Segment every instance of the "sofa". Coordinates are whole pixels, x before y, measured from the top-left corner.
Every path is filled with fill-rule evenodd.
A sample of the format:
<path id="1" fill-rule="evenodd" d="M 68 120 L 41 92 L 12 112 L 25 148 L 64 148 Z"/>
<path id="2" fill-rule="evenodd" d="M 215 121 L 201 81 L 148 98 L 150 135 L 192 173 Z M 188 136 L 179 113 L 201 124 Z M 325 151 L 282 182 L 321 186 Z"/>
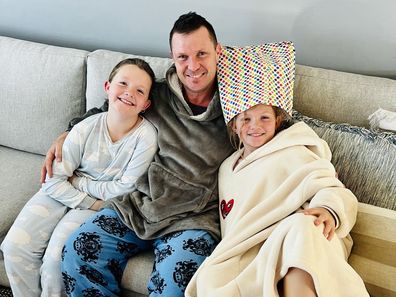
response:
<path id="1" fill-rule="evenodd" d="M 333 160 L 340 180 L 355 193 L 359 201 L 357 221 L 352 231 L 354 246 L 349 261 L 363 279 L 371 296 L 376 297 L 396 296 L 396 135 L 391 132 L 371 130 L 367 118 L 380 107 L 387 110 L 396 111 L 396 80 L 353 74 L 301 65 L 297 65 L 294 95 L 294 117 L 307 123 L 324 139 L 328 142 L 333 152 Z M 0 243 L 20 210 L 29 198 L 39 189 L 40 170 L 47 150 L 56 137 L 66 129 L 69 121 L 93 107 L 101 106 L 105 97 L 103 86 L 109 72 L 116 63 L 132 54 L 99 49 L 91 52 L 78 49 L 60 47 L 0 36 L 0 179 Z M 146 285 L 153 264 L 153 252 L 147 252 L 129 260 L 122 281 L 122 296 L 148 296 Z M 158 78 L 164 77 L 166 70 L 172 62 L 167 58 L 139 56 L 149 62 Z M 0 286 L 10 286 L 4 268 L 3 255 L 0 251 Z"/>

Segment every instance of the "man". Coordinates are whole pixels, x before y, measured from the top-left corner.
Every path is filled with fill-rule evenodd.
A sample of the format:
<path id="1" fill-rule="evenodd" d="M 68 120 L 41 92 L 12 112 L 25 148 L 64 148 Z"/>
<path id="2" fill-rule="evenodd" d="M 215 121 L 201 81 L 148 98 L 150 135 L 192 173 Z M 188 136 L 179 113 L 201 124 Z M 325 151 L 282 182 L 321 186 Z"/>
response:
<path id="1" fill-rule="evenodd" d="M 232 151 L 227 135 L 217 92 L 216 75 L 216 66 L 220 50 L 213 27 L 202 17 L 194 13 L 188 13 L 179 17 L 171 31 L 169 40 L 174 64 L 168 71 L 165 80 L 159 82 L 154 86 L 152 107 L 144 114 L 158 129 L 158 141 L 159 149 L 146 174 L 140 177 L 136 183 L 137 191 L 114 199 L 107 203 L 104 209 L 89 219 L 69 239 L 64 249 L 62 267 L 66 290 L 69 296 L 83 296 L 89 294 L 117 296 L 122 274 L 128 259 L 141 251 L 153 248 L 156 256 L 153 270 L 148 286 L 150 296 L 184 296 L 184 290 L 195 271 L 207 256 L 211 253 L 220 237 L 218 215 L 217 171 L 220 164 Z M 47 170 L 50 175 L 50 166 L 55 155 L 59 155 L 65 134 L 61 136 L 47 153 L 46 168 L 42 170 L 44 177 Z M 85 116 L 107 110 L 107 102 L 100 108 L 89 111 Z M 79 119 L 72 121 L 71 125 L 76 123 Z"/>

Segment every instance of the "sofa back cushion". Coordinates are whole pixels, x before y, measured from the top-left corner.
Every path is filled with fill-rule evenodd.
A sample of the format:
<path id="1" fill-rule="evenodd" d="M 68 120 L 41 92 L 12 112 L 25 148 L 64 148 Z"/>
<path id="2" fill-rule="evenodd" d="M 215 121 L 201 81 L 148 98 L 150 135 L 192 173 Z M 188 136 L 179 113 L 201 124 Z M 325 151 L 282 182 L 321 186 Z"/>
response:
<path id="1" fill-rule="evenodd" d="M 65 131 L 70 120 L 85 112 L 85 74 L 86 70 L 85 63 L 88 51 L 52 46 L 4 37 L 0 37 L 0 145 L 38 154 L 45 154 L 50 145 L 61 132 Z"/>
<path id="2" fill-rule="evenodd" d="M 339 178 L 356 196 L 359 201 L 365 203 L 388 209 L 396 210 L 396 133 L 376 132 L 364 128 L 346 124 L 337 124 L 323 121 L 305 116 L 295 111 L 293 114 L 295 120 L 302 121 L 306 123 L 323 139 L 327 142 L 332 152 L 332 162 L 336 169 Z"/>
<path id="3" fill-rule="evenodd" d="M 296 65 L 296 78 L 294 90 L 294 108 L 305 115 L 326 121 L 338 123 L 349 123 L 353 125 L 364 127 L 369 127 L 368 116 L 375 112 L 379 107 L 391 111 L 396 111 L 396 80 L 349 73 L 306 66 Z"/>
<path id="4" fill-rule="evenodd" d="M 168 58 L 153 57 L 147 56 L 140 56 L 106 50 L 96 50 L 88 55 L 87 66 L 87 88 L 86 92 L 87 104 L 86 106 L 87 110 L 92 108 L 101 106 L 106 98 L 106 94 L 104 91 L 104 83 L 108 78 L 111 71 L 116 64 L 122 60 L 128 58 L 140 58 L 149 63 L 158 79 L 165 77 L 166 72 L 172 63 L 172 60 Z"/>

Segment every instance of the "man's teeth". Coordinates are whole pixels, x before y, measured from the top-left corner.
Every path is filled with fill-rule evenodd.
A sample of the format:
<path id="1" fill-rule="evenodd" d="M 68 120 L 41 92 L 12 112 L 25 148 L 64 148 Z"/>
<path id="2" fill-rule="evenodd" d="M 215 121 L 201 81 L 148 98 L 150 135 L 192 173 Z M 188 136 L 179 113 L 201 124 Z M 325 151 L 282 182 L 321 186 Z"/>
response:
<path id="1" fill-rule="evenodd" d="M 191 77 L 192 78 L 198 78 L 204 75 L 202 74 L 204 73 L 200 73 L 198 74 L 188 74 L 187 76 Z"/>

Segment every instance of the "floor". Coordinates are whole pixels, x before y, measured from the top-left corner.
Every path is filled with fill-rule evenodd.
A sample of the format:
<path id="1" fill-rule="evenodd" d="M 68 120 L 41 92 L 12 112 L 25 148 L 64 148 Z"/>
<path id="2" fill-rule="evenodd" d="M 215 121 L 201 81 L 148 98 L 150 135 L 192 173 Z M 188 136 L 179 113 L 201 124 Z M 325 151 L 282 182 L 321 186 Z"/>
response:
<path id="1" fill-rule="evenodd" d="M 13 296 L 10 288 L 6 287 L 0 286 L 0 297 L 11 297 Z"/>

